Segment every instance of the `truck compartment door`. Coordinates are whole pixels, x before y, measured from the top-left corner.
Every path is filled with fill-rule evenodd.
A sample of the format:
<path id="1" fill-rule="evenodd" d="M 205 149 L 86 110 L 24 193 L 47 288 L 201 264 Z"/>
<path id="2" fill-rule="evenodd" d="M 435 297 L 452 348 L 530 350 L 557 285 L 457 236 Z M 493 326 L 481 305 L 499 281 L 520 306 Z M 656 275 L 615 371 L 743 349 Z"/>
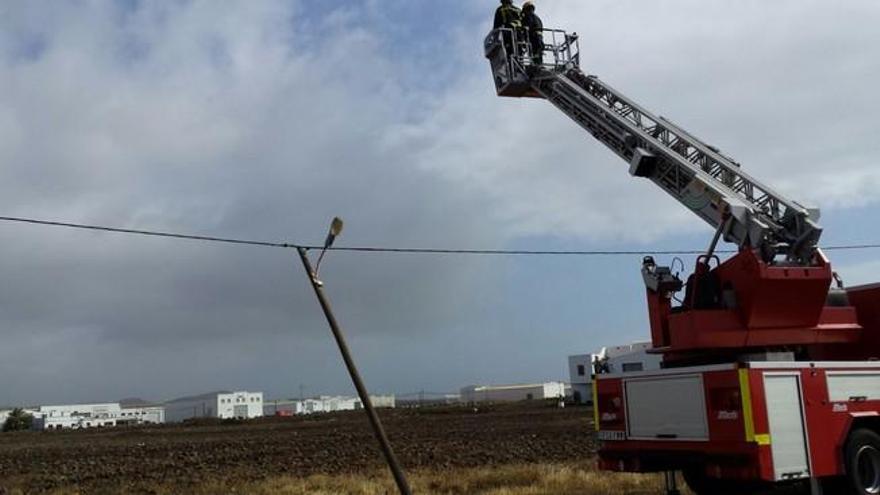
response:
<path id="1" fill-rule="evenodd" d="M 768 373 L 763 376 L 771 442 L 771 448 L 775 477 L 777 481 L 810 477 L 810 471 L 799 374 L 774 374 Z"/>
<path id="2" fill-rule="evenodd" d="M 677 440 L 700 441 L 709 440 L 707 413 L 702 376 L 698 375 L 688 375 L 630 379 L 625 380 L 625 397 L 627 409 L 627 428 L 629 438 L 651 440 Z"/>
<path id="3" fill-rule="evenodd" d="M 827 386 L 830 400 L 833 402 L 842 402 L 847 403 L 854 400 L 871 401 L 880 400 L 880 373 L 876 372 L 858 371 L 829 371 L 827 374 Z"/>

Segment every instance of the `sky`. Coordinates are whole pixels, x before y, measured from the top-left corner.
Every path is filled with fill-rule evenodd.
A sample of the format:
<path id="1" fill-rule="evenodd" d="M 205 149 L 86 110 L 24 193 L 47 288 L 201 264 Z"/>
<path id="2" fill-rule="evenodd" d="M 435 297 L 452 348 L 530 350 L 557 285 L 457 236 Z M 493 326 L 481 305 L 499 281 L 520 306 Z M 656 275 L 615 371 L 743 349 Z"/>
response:
<path id="1" fill-rule="evenodd" d="M 0 15 L 0 215 L 283 242 L 319 244 L 333 215 L 347 222 L 338 245 L 499 249 L 639 250 L 698 249 L 707 245 L 713 232 L 649 182 L 629 177 L 626 165 L 545 101 L 496 98 L 482 47 L 496 1 L 424 0 L 97 1 L 35 2 L 3 1 Z M 294 251 L 0 223 L 0 405 L 120 400 L 128 396 L 159 400 L 220 389 L 262 390 L 269 398 L 354 392 Z M 580 33 L 583 69 L 735 157 L 747 171 L 801 203 L 823 208 L 824 245 L 880 242 L 879 100 L 877 95 L 880 4 L 873 0 L 824 1 L 622 0 L 543 0 L 537 5 L 546 25 Z M 453 392 L 468 384 L 567 380 L 567 356 L 649 337 L 639 257 L 466 257 L 332 252 L 320 274 L 367 384 L 375 393 Z M 849 285 L 880 281 L 880 252 L 831 252 L 832 262 Z"/>

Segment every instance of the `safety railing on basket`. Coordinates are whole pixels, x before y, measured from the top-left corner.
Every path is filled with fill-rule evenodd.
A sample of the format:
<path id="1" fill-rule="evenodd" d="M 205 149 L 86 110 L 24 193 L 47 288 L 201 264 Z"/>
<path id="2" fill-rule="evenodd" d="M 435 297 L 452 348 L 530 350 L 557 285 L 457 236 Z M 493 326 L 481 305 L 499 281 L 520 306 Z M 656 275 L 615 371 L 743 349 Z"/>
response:
<path id="1" fill-rule="evenodd" d="M 558 29 L 542 29 L 538 37 L 533 36 L 527 29 L 500 28 L 490 32 L 485 41 L 486 56 L 490 56 L 495 50 L 503 50 L 506 59 L 518 68 L 539 67 L 543 69 L 555 71 L 578 67 L 580 62 L 579 39 L 577 34 Z"/>

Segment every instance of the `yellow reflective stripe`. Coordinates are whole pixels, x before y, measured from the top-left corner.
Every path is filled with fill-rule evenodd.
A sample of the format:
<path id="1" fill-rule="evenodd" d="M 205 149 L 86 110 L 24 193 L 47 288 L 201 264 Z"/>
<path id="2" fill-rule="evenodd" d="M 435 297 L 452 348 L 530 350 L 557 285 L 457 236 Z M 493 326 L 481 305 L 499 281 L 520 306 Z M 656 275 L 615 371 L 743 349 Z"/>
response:
<path id="1" fill-rule="evenodd" d="M 745 428 L 745 435 L 747 443 L 756 441 L 752 404 L 749 380 L 749 369 L 738 369 L 741 394 L 741 398 L 743 413 L 743 417 Z M 768 437 L 768 445 L 769 443 L 769 434 Z"/>
<path id="2" fill-rule="evenodd" d="M 600 421 L 598 405 L 598 387 L 596 377 L 594 377 L 592 381 L 592 391 L 594 423 L 594 427 L 596 431 L 600 431 Z"/>
<path id="3" fill-rule="evenodd" d="M 771 436 L 768 434 L 758 434 L 760 435 L 755 435 L 755 440 L 759 446 L 767 446 L 771 445 Z"/>

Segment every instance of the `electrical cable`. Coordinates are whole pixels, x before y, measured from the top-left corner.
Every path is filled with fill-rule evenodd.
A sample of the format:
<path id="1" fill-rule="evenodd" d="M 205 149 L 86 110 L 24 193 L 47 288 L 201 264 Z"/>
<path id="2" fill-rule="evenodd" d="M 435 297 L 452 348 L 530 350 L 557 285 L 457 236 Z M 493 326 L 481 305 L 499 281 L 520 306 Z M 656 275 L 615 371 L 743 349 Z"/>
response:
<path id="1" fill-rule="evenodd" d="M 679 255 L 699 255 L 705 252 L 701 250 L 550 250 L 509 250 L 473 249 L 413 248 L 362 246 L 339 246 L 328 250 L 345 252 L 406 254 L 463 255 L 508 256 L 608 256 Z M 150 230 L 122 228 L 98 225 L 53 221 L 21 217 L 0 216 L 0 221 L 115 233 L 208 242 L 288 249 L 302 248 L 309 250 L 323 249 L 323 246 L 283 242 L 274 242 L 246 239 L 187 234 Z M 822 248 L 827 251 L 880 249 L 880 243 L 869 244 L 835 245 Z M 720 250 L 716 253 L 733 254 L 736 250 Z"/>
<path id="2" fill-rule="evenodd" d="M 28 218 L 0 216 L 0 221 L 33 224 L 37 225 L 63 227 L 68 228 L 110 232 L 115 233 L 131 234 L 147 236 L 172 238 L 189 240 L 259 246 L 265 247 L 286 248 L 306 247 L 290 244 L 217 237 L 174 233 L 146 230 L 132 229 L 73 223 L 32 219 Z"/>

